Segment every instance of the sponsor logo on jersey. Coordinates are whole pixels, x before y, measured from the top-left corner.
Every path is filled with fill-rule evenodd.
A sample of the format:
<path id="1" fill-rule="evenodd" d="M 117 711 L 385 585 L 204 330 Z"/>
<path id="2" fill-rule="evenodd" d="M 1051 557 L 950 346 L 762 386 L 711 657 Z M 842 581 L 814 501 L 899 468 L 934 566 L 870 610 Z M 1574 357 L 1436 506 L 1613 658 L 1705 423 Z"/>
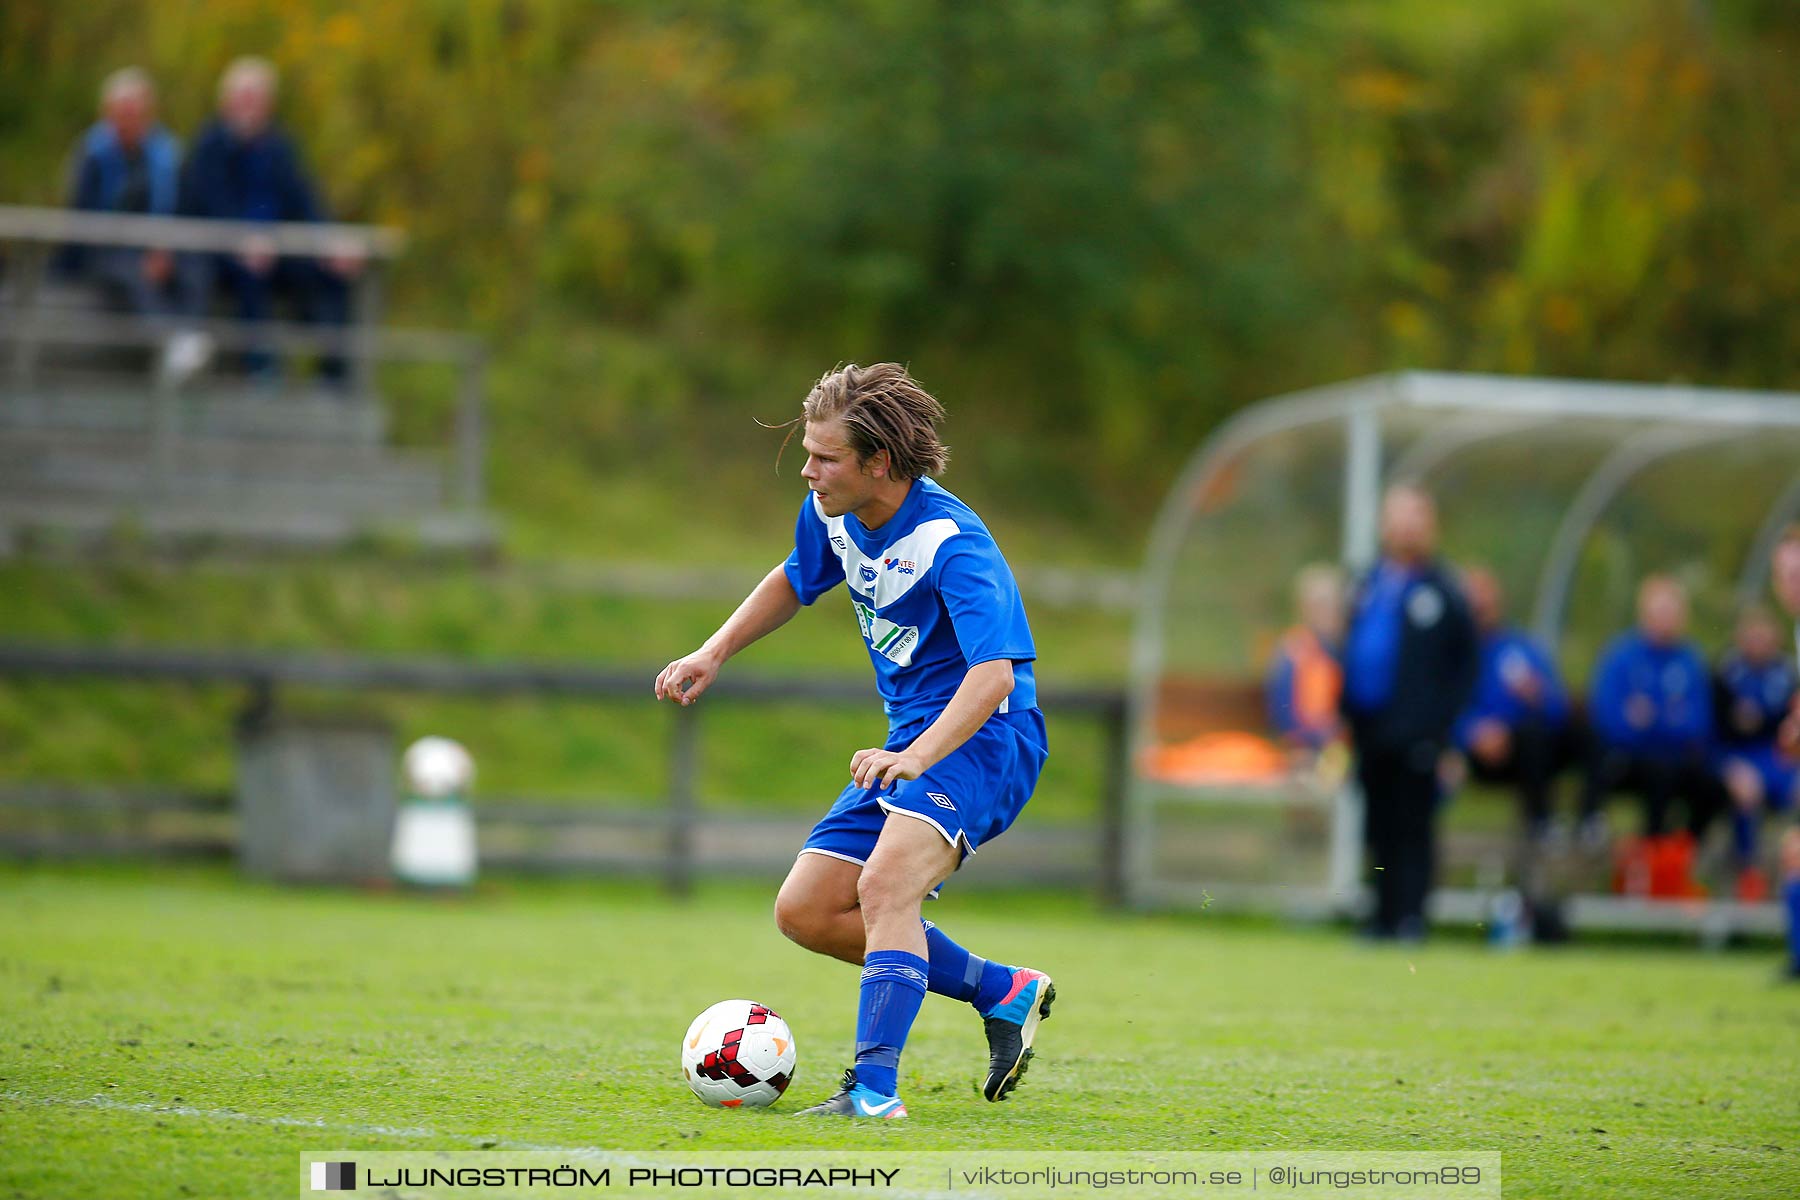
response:
<path id="1" fill-rule="evenodd" d="M 910 665 L 912 653 L 919 639 L 920 631 L 917 626 L 900 626 L 877 616 L 871 607 L 859 601 L 853 601 L 862 633 L 872 649 L 900 666 Z"/>
<path id="2" fill-rule="evenodd" d="M 878 650 L 897 664 L 902 666 L 910 664 L 912 652 L 920 636 L 918 627 L 896 628 L 897 637 L 891 634 L 876 646 Z"/>
<path id="3" fill-rule="evenodd" d="M 913 560 L 898 558 L 884 558 L 884 569 L 891 571 L 895 571 L 903 575 L 916 575 L 916 564 Z"/>

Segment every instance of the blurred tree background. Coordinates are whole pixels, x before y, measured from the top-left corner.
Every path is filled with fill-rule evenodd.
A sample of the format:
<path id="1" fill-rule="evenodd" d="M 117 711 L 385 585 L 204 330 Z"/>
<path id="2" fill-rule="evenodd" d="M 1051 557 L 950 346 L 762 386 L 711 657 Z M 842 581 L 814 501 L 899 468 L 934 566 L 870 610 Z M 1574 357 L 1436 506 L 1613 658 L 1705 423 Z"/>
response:
<path id="1" fill-rule="evenodd" d="M 600 557 L 618 549 L 616 516 L 663 495 L 655 511 L 681 512 L 706 488 L 708 519 L 748 530 L 791 511 L 794 488 L 763 485 L 777 441 L 751 420 L 786 418 L 818 372 L 841 360 L 903 359 L 948 402 L 959 461 L 946 481 L 1000 516 L 1065 532 L 1080 554 L 1128 563 L 1164 486 L 1198 439 L 1234 408 L 1284 390 L 1401 365 L 1792 388 L 1800 330 L 1800 9 L 1789 0 L 1622 0 L 1597 6 L 1542 0 L 1218 0 L 731 2 L 724 0 L 426 0 L 354 7 L 315 0 L 11 0 L 0 9 L 0 199 L 56 203 L 64 159 L 108 70 L 140 62 L 160 80 L 167 123 L 189 134 L 208 113 L 218 71 L 236 53 L 266 53 L 284 72 L 283 110 L 340 217 L 403 226 L 413 239 L 395 280 L 394 322 L 476 328 L 494 345 L 494 495 L 520 551 Z"/>

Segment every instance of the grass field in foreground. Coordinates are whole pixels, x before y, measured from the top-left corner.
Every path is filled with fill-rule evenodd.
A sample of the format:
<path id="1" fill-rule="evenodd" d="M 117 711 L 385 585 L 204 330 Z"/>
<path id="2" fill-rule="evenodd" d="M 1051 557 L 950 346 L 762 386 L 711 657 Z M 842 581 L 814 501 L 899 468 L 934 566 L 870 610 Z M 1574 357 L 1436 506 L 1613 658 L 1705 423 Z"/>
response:
<path id="1" fill-rule="evenodd" d="M 0 867 L 0 1197 L 288 1196 L 299 1150 L 519 1147 L 650 1149 L 908 1148 L 1501 1150 L 1507 1197 L 1789 1197 L 1800 1193 L 1800 991 L 1774 987 L 1768 954 L 1704 955 L 1690 949 L 1598 947 L 1501 956 L 1456 940 L 1406 950 L 1361 946 L 1338 932 L 1247 923 L 1205 914 L 1155 918 L 1097 914 L 1075 897 L 950 895 L 932 915 L 974 950 L 1043 967 L 1057 975 L 1060 998 L 1029 1081 L 1012 1102 L 991 1107 L 973 1091 L 984 1052 L 979 1022 L 965 1006 L 930 997 L 901 1067 L 906 1124 L 797 1122 L 788 1114 L 832 1091 L 853 1039 L 855 972 L 784 943 L 767 917 L 773 888 L 717 887 L 684 904 L 627 884 L 497 880 L 465 899 L 247 885 L 223 869 Z M 767 1001 L 794 1026 L 801 1062 L 794 1087 L 773 1111 L 711 1111 L 689 1097 L 676 1065 L 678 1040 L 693 1013 L 734 994 Z"/>

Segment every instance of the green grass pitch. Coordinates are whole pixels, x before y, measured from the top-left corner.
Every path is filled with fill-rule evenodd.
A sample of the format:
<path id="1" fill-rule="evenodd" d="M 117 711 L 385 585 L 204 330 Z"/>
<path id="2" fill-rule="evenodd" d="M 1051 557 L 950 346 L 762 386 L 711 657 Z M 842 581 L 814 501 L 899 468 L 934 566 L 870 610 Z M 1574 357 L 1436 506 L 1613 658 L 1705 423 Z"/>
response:
<path id="1" fill-rule="evenodd" d="M 789 1114 L 832 1091 L 853 1042 L 855 971 L 785 944 L 767 915 L 773 885 L 720 884 L 681 904 L 644 885 L 495 879 L 464 898 L 247 885 L 223 868 L 0 867 L 0 871 L 0 1197 L 289 1196 L 296 1152 L 309 1149 L 611 1148 L 625 1150 L 846 1149 L 1500 1150 L 1507 1197 L 1791 1197 L 1800 1193 L 1800 990 L 1773 985 L 1771 955 L 1609 945 L 1500 956 L 1454 938 L 1410 950 L 1362 947 L 1336 930 L 1286 928 L 1204 914 L 1153 918 L 1099 914 L 1078 897 L 949 895 L 931 915 L 975 951 L 1054 973 L 1060 996 L 1026 1085 L 1005 1105 L 986 1105 L 975 1091 L 985 1051 L 979 1022 L 965 1006 L 929 997 L 901 1066 L 909 1123 L 793 1121 Z M 711 1111 L 689 1097 L 676 1064 L 681 1031 L 700 1008 L 733 995 L 769 1002 L 794 1026 L 801 1062 L 794 1087 L 772 1111 Z"/>

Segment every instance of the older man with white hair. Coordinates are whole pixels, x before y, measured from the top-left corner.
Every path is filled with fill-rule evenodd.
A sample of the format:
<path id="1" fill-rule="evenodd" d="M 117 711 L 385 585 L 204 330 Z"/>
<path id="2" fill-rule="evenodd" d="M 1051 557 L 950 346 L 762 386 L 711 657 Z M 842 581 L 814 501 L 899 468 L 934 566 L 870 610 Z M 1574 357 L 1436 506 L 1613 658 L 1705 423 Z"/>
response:
<path id="1" fill-rule="evenodd" d="M 220 78 L 217 116 L 197 137 L 182 183 L 181 212 L 193 216 L 249 222 L 318 222 L 328 219 L 293 141 L 274 120 L 279 78 L 269 61 L 248 55 L 232 62 Z M 259 239 L 246 243 L 236 254 L 218 256 L 215 262 L 221 281 L 236 302 L 239 316 L 249 321 L 273 318 L 278 297 L 288 297 L 305 320 L 342 326 L 348 318 L 348 295 L 345 282 L 361 265 L 351 257 L 335 257 L 324 262 L 277 256 L 270 245 Z M 251 355 L 247 365 L 254 374 L 273 374 L 273 362 L 266 353 Z M 329 379 L 342 380 L 343 362 L 332 357 L 322 365 Z"/>
<path id="2" fill-rule="evenodd" d="M 100 89 L 98 120 L 84 133 L 74 155 L 69 206 L 89 212 L 171 216 L 177 209 L 182 152 L 178 140 L 156 120 L 157 97 L 153 80 L 147 72 L 135 65 L 108 74 Z M 63 265 L 100 286 L 112 307 L 147 315 L 193 314 L 200 305 L 199 281 L 175 255 L 163 249 L 127 246 L 75 247 Z"/>

